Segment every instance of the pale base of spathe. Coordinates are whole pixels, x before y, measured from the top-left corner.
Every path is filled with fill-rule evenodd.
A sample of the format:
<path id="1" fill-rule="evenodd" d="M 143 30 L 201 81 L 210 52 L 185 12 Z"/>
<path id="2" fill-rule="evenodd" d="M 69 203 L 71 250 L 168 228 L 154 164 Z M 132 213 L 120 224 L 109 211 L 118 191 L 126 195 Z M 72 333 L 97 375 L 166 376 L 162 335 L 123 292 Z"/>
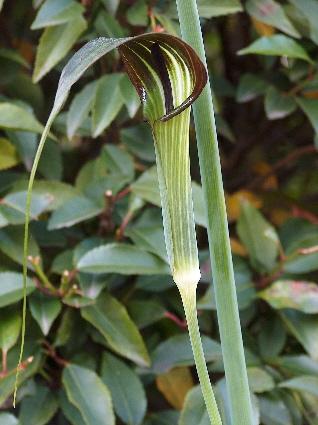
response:
<path id="1" fill-rule="evenodd" d="M 191 269 L 186 270 L 174 271 L 173 275 L 173 279 L 180 291 L 184 291 L 190 289 L 190 288 L 196 290 L 197 285 L 201 277 L 200 269 L 196 267 Z"/>

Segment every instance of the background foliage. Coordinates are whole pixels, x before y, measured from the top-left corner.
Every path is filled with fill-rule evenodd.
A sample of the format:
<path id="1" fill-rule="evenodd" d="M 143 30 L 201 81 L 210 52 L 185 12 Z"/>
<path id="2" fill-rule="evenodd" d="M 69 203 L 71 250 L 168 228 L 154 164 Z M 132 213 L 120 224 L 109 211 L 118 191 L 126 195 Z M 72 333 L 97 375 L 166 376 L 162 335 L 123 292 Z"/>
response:
<path id="1" fill-rule="evenodd" d="M 41 130 L 53 102 L 59 74 L 67 58 L 86 41 L 101 36 L 118 37 L 152 30 L 179 33 L 174 1 L 118 0 L 34 0 L 30 2 L 1 0 L 0 88 L 0 344 L 3 364 L 0 379 L 0 425 L 94 425 L 126 424 L 131 425 L 206 425 L 208 420 L 192 366 L 193 360 L 178 293 L 169 276 L 164 245 L 152 140 L 149 128 L 143 121 L 138 99 L 123 71 L 123 66 L 117 54 L 109 55 L 94 66 L 75 87 L 68 102 L 56 121 L 43 155 L 33 194 L 28 290 L 27 340 L 17 410 L 12 410 L 12 396 L 19 346 L 22 288 L 21 261 L 26 182 Z M 249 0 L 240 4 L 238 0 L 200 0 L 199 4 L 215 98 L 236 280 L 256 424 L 271 425 L 318 424 L 318 216 L 316 134 L 318 130 L 318 3 L 314 0 Z M 205 350 L 225 424 L 230 423 L 208 259 L 204 209 L 200 185 L 193 129 L 191 155 L 196 218 L 201 261 L 202 279 L 199 288 L 199 316 Z"/>

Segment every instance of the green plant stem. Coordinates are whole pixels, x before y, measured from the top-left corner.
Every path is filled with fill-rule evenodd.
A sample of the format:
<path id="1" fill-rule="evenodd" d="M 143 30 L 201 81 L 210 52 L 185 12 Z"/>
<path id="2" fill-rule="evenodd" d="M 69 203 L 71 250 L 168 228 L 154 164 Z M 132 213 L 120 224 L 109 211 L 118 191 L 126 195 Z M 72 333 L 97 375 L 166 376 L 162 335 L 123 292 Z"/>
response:
<path id="1" fill-rule="evenodd" d="M 253 425 L 251 403 L 245 361 L 237 301 L 230 245 L 219 154 L 212 99 L 211 88 L 209 82 L 193 106 L 203 191 L 207 213 L 207 224 L 214 288 L 225 372 L 230 405 L 232 425 Z M 206 66 L 206 59 L 196 0 L 176 0 L 181 28 L 182 36 L 196 51 Z"/>
<path id="2" fill-rule="evenodd" d="M 37 168 L 46 139 L 49 132 L 50 127 L 54 118 L 53 113 L 51 113 L 43 132 L 41 138 L 34 160 L 31 171 L 28 185 L 26 202 L 25 215 L 24 237 L 23 252 L 23 304 L 22 319 L 21 342 L 18 364 L 16 372 L 15 389 L 14 388 L 13 406 L 15 407 L 16 402 L 16 398 L 18 386 L 18 379 L 23 357 L 25 336 L 26 326 L 26 316 L 27 278 L 28 249 L 29 243 L 29 230 L 30 212 L 32 197 L 32 190 L 36 172 Z"/>
<path id="3" fill-rule="evenodd" d="M 214 395 L 207 368 L 200 334 L 196 306 L 196 286 L 191 286 L 189 290 L 185 289 L 179 289 L 183 304 L 187 322 L 190 339 L 198 375 L 202 392 L 210 420 L 212 425 L 222 425 L 222 423 Z"/>

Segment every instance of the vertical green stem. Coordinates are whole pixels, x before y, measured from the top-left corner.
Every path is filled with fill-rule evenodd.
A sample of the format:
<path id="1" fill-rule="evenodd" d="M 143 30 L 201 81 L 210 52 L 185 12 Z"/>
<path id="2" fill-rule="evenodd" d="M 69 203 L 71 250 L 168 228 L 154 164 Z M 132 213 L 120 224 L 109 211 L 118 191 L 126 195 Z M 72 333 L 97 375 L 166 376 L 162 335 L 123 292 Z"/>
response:
<path id="1" fill-rule="evenodd" d="M 32 167 L 29 180 L 27 191 L 25 214 L 24 239 L 23 250 L 23 296 L 22 319 L 21 342 L 20 351 L 16 375 L 14 394 L 13 401 L 13 405 L 15 408 L 19 377 L 20 369 L 23 357 L 25 337 L 26 326 L 27 288 L 27 270 L 29 238 L 29 229 L 30 213 L 32 197 L 32 190 L 36 172 L 37 168 L 45 142 L 49 132 L 50 127 L 54 118 L 53 110 L 49 117 L 45 127 L 42 134 L 36 153 Z"/>
<path id="2" fill-rule="evenodd" d="M 193 106 L 203 191 L 207 212 L 207 224 L 215 295 L 225 371 L 230 402 L 232 425 L 253 425 L 251 404 L 239 317 L 229 237 L 225 203 L 213 107 L 211 90 L 209 82 Z M 206 59 L 196 0 L 176 0 L 180 22 L 182 35 L 185 41 L 189 43 L 196 51 L 206 66 Z"/>
<path id="3" fill-rule="evenodd" d="M 196 301 L 196 286 L 191 286 L 187 289 L 185 288 L 179 289 L 183 304 L 187 322 L 189 334 L 197 371 L 200 383 L 201 389 L 204 399 L 209 417 L 212 425 L 222 425 L 222 423 L 214 395 L 207 368 L 200 334 L 197 316 Z"/>

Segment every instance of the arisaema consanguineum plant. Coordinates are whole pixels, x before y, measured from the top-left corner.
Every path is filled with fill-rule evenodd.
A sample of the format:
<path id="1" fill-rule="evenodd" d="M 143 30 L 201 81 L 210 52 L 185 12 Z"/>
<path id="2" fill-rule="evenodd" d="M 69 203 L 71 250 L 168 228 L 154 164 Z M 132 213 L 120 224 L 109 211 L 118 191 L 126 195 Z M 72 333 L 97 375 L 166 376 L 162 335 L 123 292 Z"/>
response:
<path id="1" fill-rule="evenodd" d="M 200 275 L 192 200 L 189 149 L 190 106 L 200 94 L 207 81 L 207 73 L 205 67 L 193 49 L 181 39 L 165 33 L 150 33 L 139 36 L 119 39 L 99 38 L 88 43 L 73 56 L 62 71 L 53 107 L 42 135 L 35 157 L 29 180 L 26 208 L 23 269 L 24 279 L 24 291 L 22 337 L 19 364 L 22 360 L 24 347 L 26 304 L 26 287 L 29 223 L 32 188 L 39 160 L 53 121 L 61 109 L 72 86 L 93 63 L 110 51 L 117 48 L 123 60 L 127 72 L 141 99 L 144 115 L 151 127 L 154 140 L 166 247 L 172 275 L 182 298 L 199 379 L 212 425 L 220 425 L 221 421 L 206 367 L 197 318 L 196 303 L 196 289 Z"/>

